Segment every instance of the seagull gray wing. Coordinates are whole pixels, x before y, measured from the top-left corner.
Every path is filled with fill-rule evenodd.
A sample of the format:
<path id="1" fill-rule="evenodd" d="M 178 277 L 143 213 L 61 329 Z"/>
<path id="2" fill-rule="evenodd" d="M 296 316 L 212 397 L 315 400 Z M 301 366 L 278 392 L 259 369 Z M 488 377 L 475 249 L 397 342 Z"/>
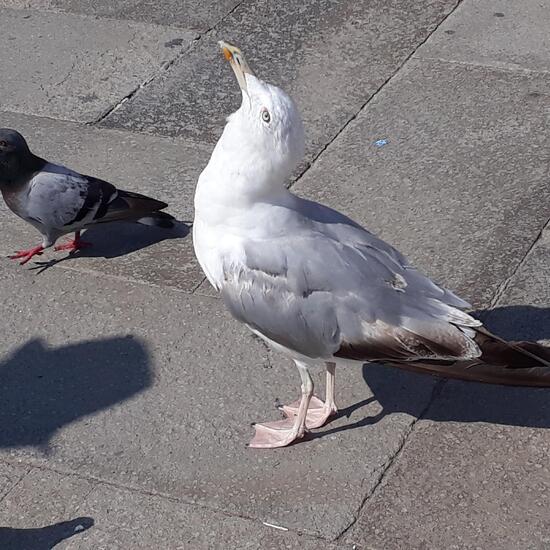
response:
<path id="1" fill-rule="evenodd" d="M 473 328 L 482 324 L 459 309 L 469 305 L 448 291 L 440 287 L 409 264 L 401 254 L 386 243 L 343 216 L 325 207 L 304 200 L 288 225 L 288 233 L 268 239 L 245 238 L 239 260 L 228 260 L 223 264 L 224 280 L 221 289 L 223 299 L 234 316 L 274 342 L 311 358 L 339 357 L 363 361 L 372 360 L 467 359 L 479 356 L 480 351 L 473 339 Z"/>

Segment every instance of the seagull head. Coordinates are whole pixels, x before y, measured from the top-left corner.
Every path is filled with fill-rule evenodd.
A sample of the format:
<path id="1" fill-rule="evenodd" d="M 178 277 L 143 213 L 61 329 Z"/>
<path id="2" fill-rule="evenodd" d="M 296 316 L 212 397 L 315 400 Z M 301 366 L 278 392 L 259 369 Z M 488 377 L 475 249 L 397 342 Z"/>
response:
<path id="1" fill-rule="evenodd" d="M 19 181 L 24 174 L 31 170 L 34 165 L 35 156 L 31 152 L 24 137 L 18 132 L 12 129 L 0 128 L 0 183 L 5 185 Z"/>
<path id="2" fill-rule="evenodd" d="M 301 117 L 296 105 L 289 95 L 279 88 L 263 81 L 253 73 L 239 48 L 222 41 L 219 44 L 225 57 L 229 62 L 235 74 L 242 93 L 242 103 L 239 109 L 228 117 L 226 127 L 218 145 L 231 153 L 240 166 L 239 172 L 243 174 L 243 167 L 247 167 L 249 183 L 267 186 L 281 186 L 304 155 L 304 133 Z"/>

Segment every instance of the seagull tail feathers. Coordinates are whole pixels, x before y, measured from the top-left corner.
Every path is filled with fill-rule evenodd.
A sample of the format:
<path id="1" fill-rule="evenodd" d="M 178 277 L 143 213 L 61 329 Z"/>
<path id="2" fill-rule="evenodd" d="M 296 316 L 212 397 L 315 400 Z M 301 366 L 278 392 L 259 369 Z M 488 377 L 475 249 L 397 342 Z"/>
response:
<path id="1" fill-rule="evenodd" d="M 534 342 L 516 341 L 508 342 L 491 333 L 482 327 L 475 328 L 476 332 L 475 340 L 481 351 L 481 356 L 475 359 L 458 361 L 433 361 L 427 360 L 395 363 L 390 364 L 406 370 L 435 374 L 441 377 L 495 384 L 517 386 L 544 387 L 550 387 L 550 348 Z"/>

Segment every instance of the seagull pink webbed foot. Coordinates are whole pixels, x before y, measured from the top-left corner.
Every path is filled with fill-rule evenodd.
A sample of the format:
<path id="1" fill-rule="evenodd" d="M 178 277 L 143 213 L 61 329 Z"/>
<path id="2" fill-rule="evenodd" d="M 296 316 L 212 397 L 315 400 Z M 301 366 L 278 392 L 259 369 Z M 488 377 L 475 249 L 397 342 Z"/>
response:
<path id="1" fill-rule="evenodd" d="M 14 254 L 8 257 L 11 259 L 19 259 L 23 258 L 24 259 L 20 262 L 20 266 L 26 264 L 30 259 L 36 255 L 40 255 L 43 253 L 44 247 L 40 245 L 29 249 L 25 250 L 18 251 Z"/>
<path id="2" fill-rule="evenodd" d="M 275 448 L 287 446 L 296 440 L 301 438 L 306 434 L 305 426 L 301 427 L 299 422 L 294 419 L 287 418 L 283 420 L 254 424 L 255 434 L 248 446 L 252 448 Z"/>
<path id="3" fill-rule="evenodd" d="M 313 429 L 322 427 L 328 420 L 332 416 L 337 412 L 336 405 L 332 402 L 324 402 L 316 396 L 312 396 L 306 415 L 306 429 Z M 294 418 L 297 415 L 300 401 L 300 399 L 289 405 L 283 405 L 278 408 L 290 419 Z"/>
<path id="4" fill-rule="evenodd" d="M 254 425 L 255 435 L 249 444 L 250 448 L 274 448 L 286 446 L 303 437 L 308 429 L 318 428 L 325 424 L 329 417 L 336 413 L 337 409 L 334 401 L 335 363 L 327 363 L 327 368 L 326 402 L 322 401 L 313 395 L 313 383 L 306 367 L 296 362 L 302 378 L 302 395 L 301 399 L 290 405 L 279 407 L 287 417 L 282 420 L 263 423 Z"/>
<path id="5" fill-rule="evenodd" d="M 83 248 L 90 247 L 92 246 L 92 244 L 81 240 L 79 231 L 76 231 L 74 239 L 66 243 L 59 245 L 55 246 L 54 250 L 57 251 L 67 250 L 71 252 L 79 250 Z"/>
<path id="6" fill-rule="evenodd" d="M 312 396 L 307 410 L 306 419 L 306 429 L 313 429 L 322 427 L 338 410 L 334 400 L 335 374 L 335 363 L 327 363 L 326 368 L 326 401 L 324 402 L 316 396 Z M 283 405 L 278 408 L 290 419 L 294 418 L 298 413 L 300 400 L 298 400 L 289 405 Z"/>

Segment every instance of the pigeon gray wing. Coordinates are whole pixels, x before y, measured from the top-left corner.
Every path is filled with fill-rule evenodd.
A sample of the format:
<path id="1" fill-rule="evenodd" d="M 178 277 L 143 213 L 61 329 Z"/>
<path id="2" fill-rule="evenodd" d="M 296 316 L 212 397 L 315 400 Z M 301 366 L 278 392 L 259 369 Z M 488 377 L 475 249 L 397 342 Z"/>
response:
<path id="1" fill-rule="evenodd" d="M 108 209 L 110 203 L 115 200 L 118 194 L 117 189 L 111 184 L 105 181 L 87 177 L 67 169 L 53 165 L 48 165 L 33 177 L 29 186 L 26 204 L 26 213 L 33 220 L 42 224 L 45 228 L 65 232 L 69 232 L 75 228 L 81 228 L 102 217 Z"/>
<path id="2" fill-rule="evenodd" d="M 127 220 L 134 221 L 156 212 L 168 206 L 165 203 L 140 194 L 118 189 L 112 184 L 98 178 L 84 175 L 56 165 L 48 165 L 31 180 L 27 202 L 27 212 L 29 217 L 49 229 L 64 232 L 68 232 L 99 223 Z M 166 214 L 166 218 L 172 218 Z"/>

